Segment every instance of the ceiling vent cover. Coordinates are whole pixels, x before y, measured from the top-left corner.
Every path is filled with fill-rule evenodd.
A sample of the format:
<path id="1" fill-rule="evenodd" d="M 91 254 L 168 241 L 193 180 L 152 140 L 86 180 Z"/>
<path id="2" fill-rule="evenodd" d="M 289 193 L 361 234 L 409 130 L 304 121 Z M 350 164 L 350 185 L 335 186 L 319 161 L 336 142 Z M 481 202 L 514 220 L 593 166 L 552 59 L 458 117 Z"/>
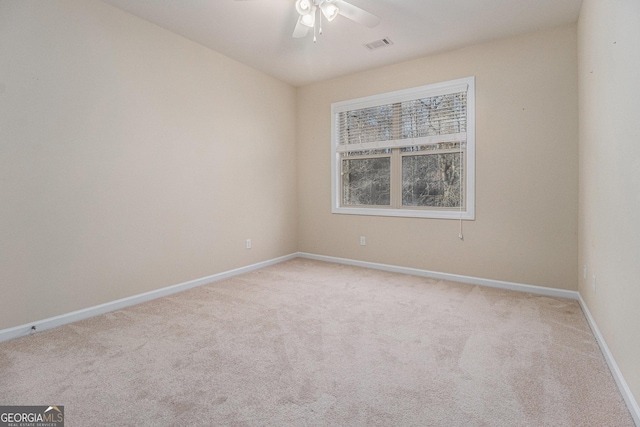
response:
<path id="1" fill-rule="evenodd" d="M 368 50 L 375 50 L 393 45 L 393 42 L 387 37 L 385 37 L 385 38 L 368 43 L 364 45 Z"/>

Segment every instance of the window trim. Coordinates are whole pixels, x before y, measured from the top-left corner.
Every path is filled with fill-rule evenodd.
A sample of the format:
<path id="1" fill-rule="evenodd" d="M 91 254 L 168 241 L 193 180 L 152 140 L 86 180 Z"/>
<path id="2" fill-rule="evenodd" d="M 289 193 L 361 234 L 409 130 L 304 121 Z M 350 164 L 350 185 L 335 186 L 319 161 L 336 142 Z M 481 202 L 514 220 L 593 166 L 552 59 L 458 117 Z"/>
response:
<path id="1" fill-rule="evenodd" d="M 360 98 L 333 103 L 331 105 L 331 213 L 336 214 L 367 215 L 380 216 L 467 220 L 475 220 L 475 76 L 464 78 Z M 397 208 L 387 207 L 363 207 L 341 206 L 341 157 L 338 151 L 338 115 L 342 112 L 424 98 L 464 91 L 467 91 L 467 135 L 465 152 L 464 179 L 464 195 L 465 207 L 461 210 L 444 210 L 440 208 L 408 207 Z"/>

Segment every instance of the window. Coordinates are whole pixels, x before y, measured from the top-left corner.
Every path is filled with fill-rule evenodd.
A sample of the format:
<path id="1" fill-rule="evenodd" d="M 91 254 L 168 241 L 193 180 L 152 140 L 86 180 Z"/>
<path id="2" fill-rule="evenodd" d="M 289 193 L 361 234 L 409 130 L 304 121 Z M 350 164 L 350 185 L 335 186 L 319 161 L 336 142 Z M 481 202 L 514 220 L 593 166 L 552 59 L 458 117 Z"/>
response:
<path id="1" fill-rule="evenodd" d="M 332 104 L 332 213 L 347 214 L 463 219 L 473 220 L 475 216 L 475 78 L 471 77 Z"/>

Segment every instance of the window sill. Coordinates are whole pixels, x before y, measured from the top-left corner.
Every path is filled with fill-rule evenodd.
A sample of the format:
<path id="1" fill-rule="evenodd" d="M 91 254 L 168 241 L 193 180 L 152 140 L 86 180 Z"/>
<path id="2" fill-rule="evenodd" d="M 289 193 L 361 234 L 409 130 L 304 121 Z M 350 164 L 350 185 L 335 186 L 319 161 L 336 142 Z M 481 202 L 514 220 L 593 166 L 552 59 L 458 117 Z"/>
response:
<path id="1" fill-rule="evenodd" d="M 464 220 L 475 220 L 475 212 L 463 211 L 439 210 L 400 209 L 384 208 L 372 208 L 332 207 L 332 214 L 366 215 L 371 216 L 402 217 L 415 218 L 422 218 Z"/>

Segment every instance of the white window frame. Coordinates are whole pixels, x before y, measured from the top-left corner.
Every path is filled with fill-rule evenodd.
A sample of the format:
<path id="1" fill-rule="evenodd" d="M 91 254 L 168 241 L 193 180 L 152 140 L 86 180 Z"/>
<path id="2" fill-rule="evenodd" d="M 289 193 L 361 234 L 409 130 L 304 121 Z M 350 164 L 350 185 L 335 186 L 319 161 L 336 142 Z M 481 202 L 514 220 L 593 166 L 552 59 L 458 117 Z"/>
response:
<path id="1" fill-rule="evenodd" d="M 331 181 L 332 213 L 337 214 L 369 215 L 380 216 L 475 220 L 475 76 L 464 78 L 418 87 L 335 103 L 331 104 Z M 461 92 L 465 87 L 467 92 L 467 134 L 464 161 L 464 181 L 463 185 L 465 206 L 461 209 L 457 208 L 450 209 L 415 207 L 405 207 L 401 208 L 381 207 L 341 206 L 341 155 L 338 150 L 339 138 L 339 128 L 338 121 L 339 113 L 349 111 L 425 98 L 452 93 Z M 446 141 L 446 136 L 441 140 Z M 421 145 L 418 141 L 416 145 Z M 391 197 L 395 197 L 392 192 Z"/>

